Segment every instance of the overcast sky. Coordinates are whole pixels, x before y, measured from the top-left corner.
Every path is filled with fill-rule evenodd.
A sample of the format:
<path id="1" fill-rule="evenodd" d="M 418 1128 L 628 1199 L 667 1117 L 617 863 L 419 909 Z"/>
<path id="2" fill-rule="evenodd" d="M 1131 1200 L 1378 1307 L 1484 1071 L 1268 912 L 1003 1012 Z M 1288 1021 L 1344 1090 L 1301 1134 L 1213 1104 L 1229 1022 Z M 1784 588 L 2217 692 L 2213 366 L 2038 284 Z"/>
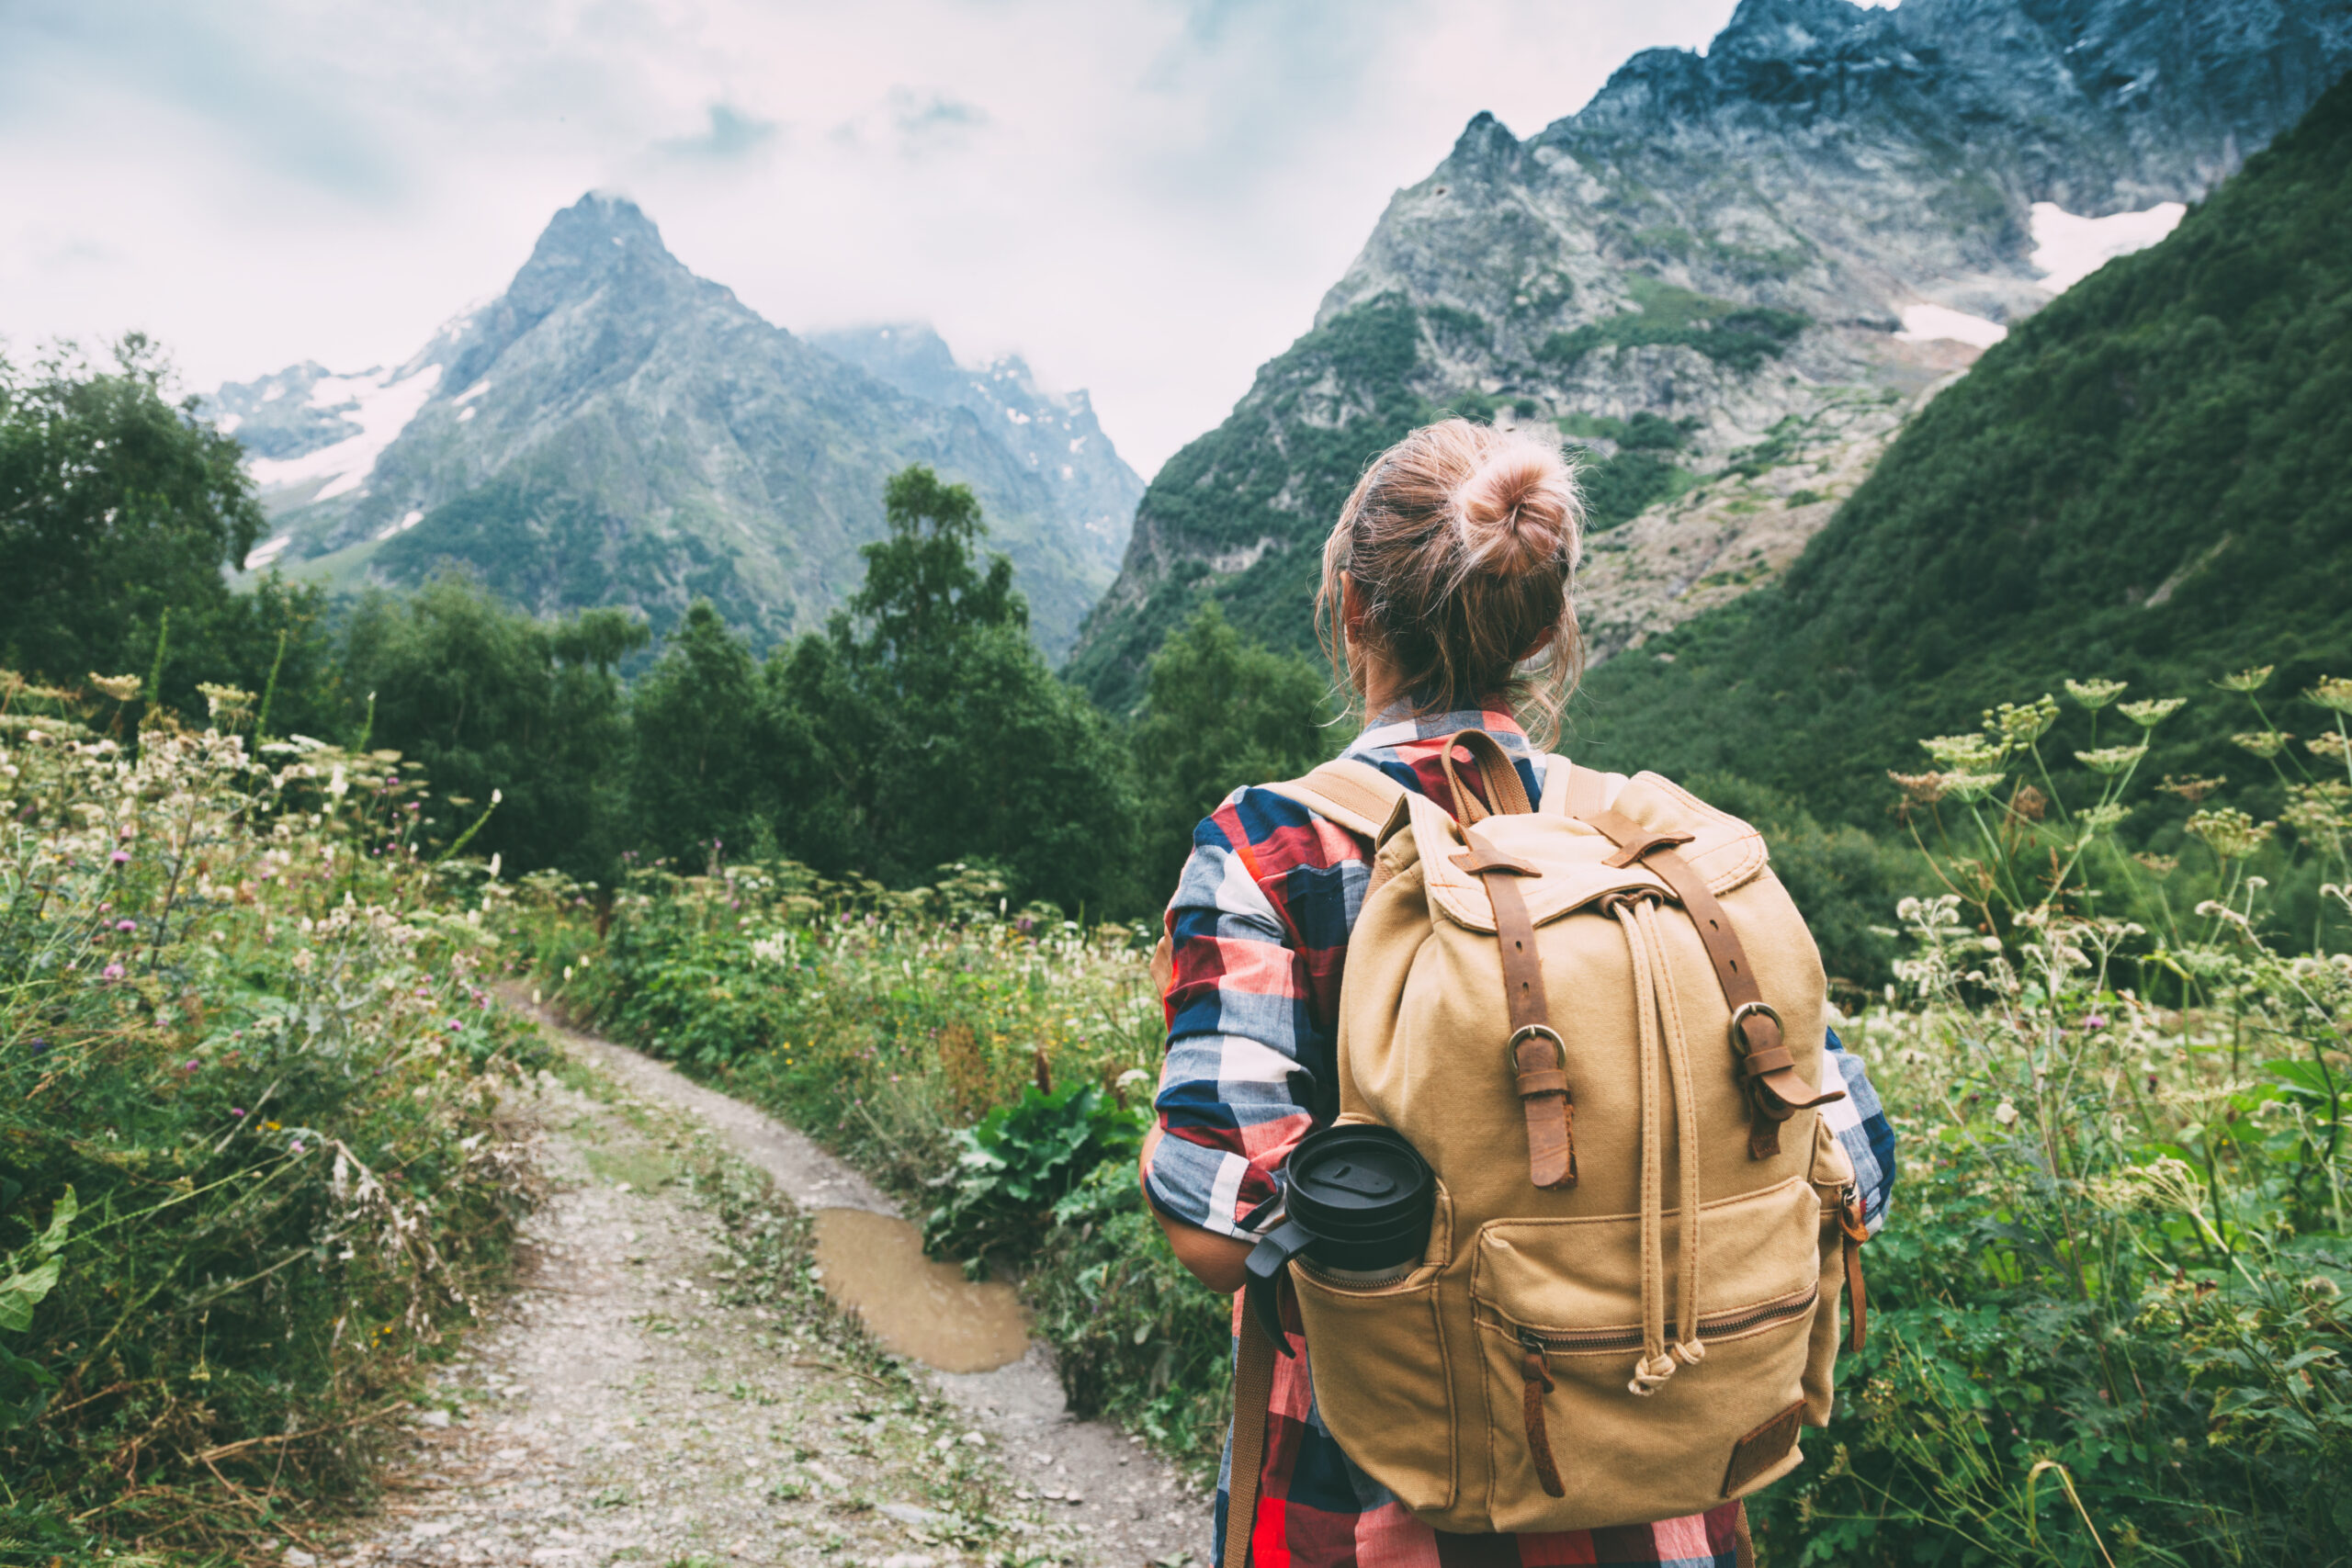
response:
<path id="1" fill-rule="evenodd" d="M 344 372 L 407 358 L 444 318 L 504 287 L 550 214 L 592 187 L 618 189 L 640 202 L 684 263 L 790 329 L 924 317 L 968 360 L 1017 349 L 1049 386 L 1089 388 L 1110 435 L 1145 475 L 1223 416 L 1259 365 L 1304 330 L 1395 189 L 1426 175 L 1476 111 L 1490 109 L 1522 137 L 1577 107 L 1638 47 L 1703 47 L 1735 0 L 0 0 L 0 341 L 19 359 L 61 333 L 95 343 L 133 327 L 162 338 L 196 390 L 311 358 Z"/>

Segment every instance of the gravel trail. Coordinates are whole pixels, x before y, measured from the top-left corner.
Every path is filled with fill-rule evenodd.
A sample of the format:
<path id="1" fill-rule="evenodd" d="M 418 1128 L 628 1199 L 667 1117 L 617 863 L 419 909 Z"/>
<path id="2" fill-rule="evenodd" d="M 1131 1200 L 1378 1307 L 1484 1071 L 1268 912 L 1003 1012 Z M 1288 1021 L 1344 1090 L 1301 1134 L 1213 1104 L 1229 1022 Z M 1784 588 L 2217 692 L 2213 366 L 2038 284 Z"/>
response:
<path id="1" fill-rule="evenodd" d="M 519 1287 L 439 1377 L 411 1426 L 413 1446 L 377 1510 L 321 1555 L 288 1550 L 287 1564 L 650 1564 L 660 1568 L 825 1562 L 853 1568 L 1011 1568 L 1057 1562 L 1121 1568 L 1193 1563 L 1206 1552 L 1207 1503 L 1169 1467 L 1109 1427 L 1069 1420 L 1043 1347 L 997 1371 L 951 1375 L 887 1356 L 817 1290 L 801 1207 L 895 1212 L 886 1196 L 793 1130 L 617 1045 L 547 1026 L 584 1072 L 570 1087 L 542 1074 L 534 1112 L 552 1196 L 528 1221 Z"/>

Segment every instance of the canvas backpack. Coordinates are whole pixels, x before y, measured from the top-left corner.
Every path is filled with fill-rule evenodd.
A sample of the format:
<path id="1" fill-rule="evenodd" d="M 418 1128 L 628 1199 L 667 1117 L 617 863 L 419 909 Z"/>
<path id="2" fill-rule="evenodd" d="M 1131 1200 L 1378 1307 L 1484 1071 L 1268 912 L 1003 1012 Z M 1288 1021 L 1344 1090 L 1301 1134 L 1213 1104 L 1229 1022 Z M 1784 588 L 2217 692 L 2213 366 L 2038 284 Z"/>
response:
<path id="1" fill-rule="evenodd" d="M 1763 1486 L 1799 1464 L 1798 1426 L 1827 1423 L 1844 1287 L 1859 1347 L 1865 1310 L 1856 1250 L 1864 1234 L 1850 1161 L 1815 1108 L 1844 1094 L 1825 1057 L 1826 984 L 1816 948 L 1753 829 L 1651 773 L 1626 779 L 1546 756 L 1537 806 L 1492 736 L 1464 729 L 1443 752 L 1454 810 L 1344 758 L 1273 790 L 1374 842 L 1369 886 L 1349 942 L 1337 1032 L 1339 1121 L 1386 1126 L 1408 1140 L 1434 1171 L 1438 1192 L 1425 1255 L 1404 1277 L 1369 1287 L 1324 1276 L 1304 1257 L 1288 1267 L 1320 1416 L 1347 1455 L 1422 1520 L 1445 1532 L 1523 1532 L 1629 1525 L 1699 1513 Z M 1247 1560 L 1275 1348 L 1247 1316 L 1241 1325 L 1226 1568 Z M 1470 766 L 1483 777 L 1489 811 L 1462 780 Z"/>

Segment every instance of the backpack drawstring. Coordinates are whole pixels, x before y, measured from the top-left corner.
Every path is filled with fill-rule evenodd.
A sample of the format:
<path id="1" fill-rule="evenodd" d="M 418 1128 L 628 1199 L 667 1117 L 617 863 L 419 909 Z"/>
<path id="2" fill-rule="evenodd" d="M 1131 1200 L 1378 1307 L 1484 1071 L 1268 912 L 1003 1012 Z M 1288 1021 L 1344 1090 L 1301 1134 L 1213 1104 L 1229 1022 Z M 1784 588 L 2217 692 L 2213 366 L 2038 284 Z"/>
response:
<path id="1" fill-rule="evenodd" d="M 1641 1177 L 1640 1246 L 1644 1349 L 1627 1389 L 1637 1396 L 1648 1396 L 1671 1377 L 1680 1364 L 1698 1365 L 1706 1352 L 1697 1335 L 1697 1286 L 1700 1220 L 1697 1157 L 1697 1110 L 1690 1063 L 1690 1048 L 1671 982 L 1654 897 L 1622 897 L 1610 899 L 1605 908 L 1622 926 L 1634 970 L 1640 1035 Z M 1669 1348 L 1666 1338 L 1663 1220 L 1664 1155 L 1658 1061 L 1662 1054 L 1672 1079 L 1677 1115 L 1677 1168 L 1680 1241 L 1675 1325 L 1679 1337 Z"/>

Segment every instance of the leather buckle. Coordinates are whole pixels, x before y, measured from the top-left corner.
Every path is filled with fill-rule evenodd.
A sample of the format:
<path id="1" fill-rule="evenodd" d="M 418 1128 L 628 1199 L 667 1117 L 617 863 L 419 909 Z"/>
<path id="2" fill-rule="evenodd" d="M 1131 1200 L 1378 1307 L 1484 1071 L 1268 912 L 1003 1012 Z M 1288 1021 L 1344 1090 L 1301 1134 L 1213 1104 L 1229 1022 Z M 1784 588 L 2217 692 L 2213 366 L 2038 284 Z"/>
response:
<path id="1" fill-rule="evenodd" d="M 1785 1027 L 1780 1015 L 1770 1005 L 1760 1000 L 1742 1002 L 1732 1012 L 1729 1027 L 1730 1043 L 1736 1055 L 1744 1057 L 1749 1054 L 1750 1047 L 1742 1027 L 1746 1019 L 1752 1015 L 1760 1015 L 1770 1019 L 1775 1028 L 1785 1036 Z"/>
<path id="2" fill-rule="evenodd" d="M 1557 1067 L 1564 1072 L 1566 1066 L 1565 1042 L 1557 1032 L 1545 1024 L 1526 1024 L 1514 1031 L 1506 1044 L 1506 1059 L 1514 1072 L 1519 1071 L 1515 1052 L 1521 1041 L 1532 1035 L 1540 1035 L 1549 1039 L 1555 1047 Z"/>

